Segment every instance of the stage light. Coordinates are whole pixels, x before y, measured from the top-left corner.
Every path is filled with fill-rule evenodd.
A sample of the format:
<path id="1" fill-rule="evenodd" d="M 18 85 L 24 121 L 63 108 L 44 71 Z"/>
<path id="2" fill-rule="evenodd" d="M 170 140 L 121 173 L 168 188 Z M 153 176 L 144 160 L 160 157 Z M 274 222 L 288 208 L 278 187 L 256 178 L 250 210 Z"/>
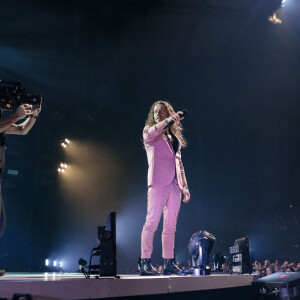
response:
<path id="1" fill-rule="evenodd" d="M 58 172 L 60 172 L 64 173 L 65 172 L 65 168 L 66 170 L 68 166 L 66 163 L 61 162 L 58 168 Z"/>
<path id="2" fill-rule="evenodd" d="M 282 20 L 278 18 L 277 17 L 276 12 L 274 12 L 272 16 L 268 17 L 268 21 L 274 24 L 281 24 L 282 22 Z"/>
<path id="3" fill-rule="evenodd" d="M 85 267 L 87 265 L 87 261 L 82 258 L 81 257 L 78 261 L 78 264 L 80 268 L 83 267 Z"/>
<path id="4" fill-rule="evenodd" d="M 87 265 L 87 261 L 82 258 L 81 257 L 78 261 L 79 269 L 79 271 L 85 273 L 85 270 L 84 270 Z"/>
<path id="5" fill-rule="evenodd" d="M 49 266 L 49 262 L 50 263 L 48 258 L 47 260 L 46 258 L 45 262 L 45 266 Z"/>
<path id="6" fill-rule="evenodd" d="M 59 261 L 59 266 L 61 269 L 63 264 L 62 261 Z"/>
<path id="7" fill-rule="evenodd" d="M 55 259 L 53 262 L 53 266 L 56 267 L 57 265 L 57 261 Z"/>
<path id="8" fill-rule="evenodd" d="M 60 162 L 60 167 L 63 168 L 67 169 L 66 168 L 68 167 L 67 164 L 62 162 L 61 164 Z"/>
<path id="9" fill-rule="evenodd" d="M 208 265 L 209 263 L 209 255 L 211 251 L 216 240 L 214 236 L 206 231 L 202 230 L 200 230 L 192 235 L 188 244 L 188 247 L 189 251 L 192 256 L 193 272 L 194 276 L 205 275 L 210 275 L 210 269 Z"/>
<path id="10" fill-rule="evenodd" d="M 61 145 L 64 149 L 65 148 L 70 144 L 70 140 L 66 138 L 62 143 L 61 141 Z"/>
<path id="11" fill-rule="evenodd" d="M 85 274 L 86 278 L 90 278 L 92 272 L 101 276 L 116 276 L 117 272 L 116 247 L 116 212 L 111 212 L 109 216 L 105 226 L 98 226 L 98 246 L 92 249 L 90 258 L 90 262 L 89 271 L 87 272 L 84 271 L 87 262 L 84 259 L 80 258 L 78 262 L 81 271 Z M 92 257 L 99 257 L 99 263 L 92 265 Z"/>

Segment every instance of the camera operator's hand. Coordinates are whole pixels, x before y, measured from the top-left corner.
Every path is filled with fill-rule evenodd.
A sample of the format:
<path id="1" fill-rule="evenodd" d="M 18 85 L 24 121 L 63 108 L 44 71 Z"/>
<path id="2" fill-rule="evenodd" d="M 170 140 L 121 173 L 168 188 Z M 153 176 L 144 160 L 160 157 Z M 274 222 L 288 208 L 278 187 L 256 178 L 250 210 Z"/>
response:
<path id="1" fill-rule="evenodd" d="M 23 104 L 19 106 L 15 112 L 15 115 L 19 118 L 17 119 L 22 119 L 26 117 L 27 116 L 32 114 L 31 107 L 32 109 L 32 105 L 28 104 Z"/>
<path id="2" fill-rule="evenodd" d="M 33 116 L 37 117 L 41 111 L 42 99 L 41 100 L 40 107 L 36 109 L 33 110 L 32 113 Z"/>

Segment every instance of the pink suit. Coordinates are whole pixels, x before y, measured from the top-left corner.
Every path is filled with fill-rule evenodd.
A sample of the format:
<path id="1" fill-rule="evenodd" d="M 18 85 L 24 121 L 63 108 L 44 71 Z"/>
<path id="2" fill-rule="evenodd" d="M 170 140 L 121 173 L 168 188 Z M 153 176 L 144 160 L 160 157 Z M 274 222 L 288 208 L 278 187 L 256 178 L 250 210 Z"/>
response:
<path id="1" fill-rule="evenodd" d="M 180 142 L 176 154 L 171 144 L 165 135 L 157 131 L 155 126 L 145 126 L 143 133 L 143 137 L 148 163 L 148 203 L 146 221 L 143 227 L 141 238 L 141 258 L 150 258 L 153 250 L 153 238 L 163 212 L 164 217 L 162 237 L 162 254 L 163 258 L 168 259 L 174 258 L 174 248 L 176 225 L 181 202 L 181 193 L 183 186 L 187 186 L 183 165 L 181 159 L 181 147 Z"/>

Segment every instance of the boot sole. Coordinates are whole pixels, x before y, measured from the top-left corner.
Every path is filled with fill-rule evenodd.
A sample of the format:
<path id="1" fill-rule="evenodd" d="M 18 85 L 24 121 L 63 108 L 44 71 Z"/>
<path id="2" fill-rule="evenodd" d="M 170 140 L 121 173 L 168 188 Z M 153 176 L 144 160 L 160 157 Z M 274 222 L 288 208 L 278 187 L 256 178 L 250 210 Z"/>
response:
<path id="1" fill-rule="evenodd" d="M 145 272 L 140 272 L 140 276 L 157 276 L 158 274 L 159 273 L 154 274 L 150 274 Z"/>
<path id="2" fill-rule="evenodd" d="M 169 275 L 179 275 L 179 272 L 173 272 L 175 273 L 171 272 L 162 272 L 162 275 L 168 276 Z"/>

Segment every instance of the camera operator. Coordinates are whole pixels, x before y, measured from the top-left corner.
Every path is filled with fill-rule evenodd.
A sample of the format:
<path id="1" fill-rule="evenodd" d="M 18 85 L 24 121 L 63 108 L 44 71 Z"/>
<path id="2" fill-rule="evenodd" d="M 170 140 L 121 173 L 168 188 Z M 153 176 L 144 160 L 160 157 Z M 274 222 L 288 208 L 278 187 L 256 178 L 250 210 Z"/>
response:
<path id="1" fill-rule="evenodd" d="M 32 110 L 32 105 L 28 104 L 23 104 L 18 107 L 14 113 L 3 119 L 2 118 L 2 113 L 5 109 L 0 108 L 0 238 L 5 230 L 6 219 L 4 207 L 2 199 L 1 184 L 1 179 L 3 171 L 5 167 L 5 135 L 7 134 L 26 135 L 31 129 L 34 125 L 38 116 L 41 111 L 41 107 L 36 109 Z M 25 121 L 19 124 L 16 124 L 19 120 L 23 119 L 26 118 Z M 0 270 L 0 276 L 3 276 L 5 272 L 4 270 Z"/>

